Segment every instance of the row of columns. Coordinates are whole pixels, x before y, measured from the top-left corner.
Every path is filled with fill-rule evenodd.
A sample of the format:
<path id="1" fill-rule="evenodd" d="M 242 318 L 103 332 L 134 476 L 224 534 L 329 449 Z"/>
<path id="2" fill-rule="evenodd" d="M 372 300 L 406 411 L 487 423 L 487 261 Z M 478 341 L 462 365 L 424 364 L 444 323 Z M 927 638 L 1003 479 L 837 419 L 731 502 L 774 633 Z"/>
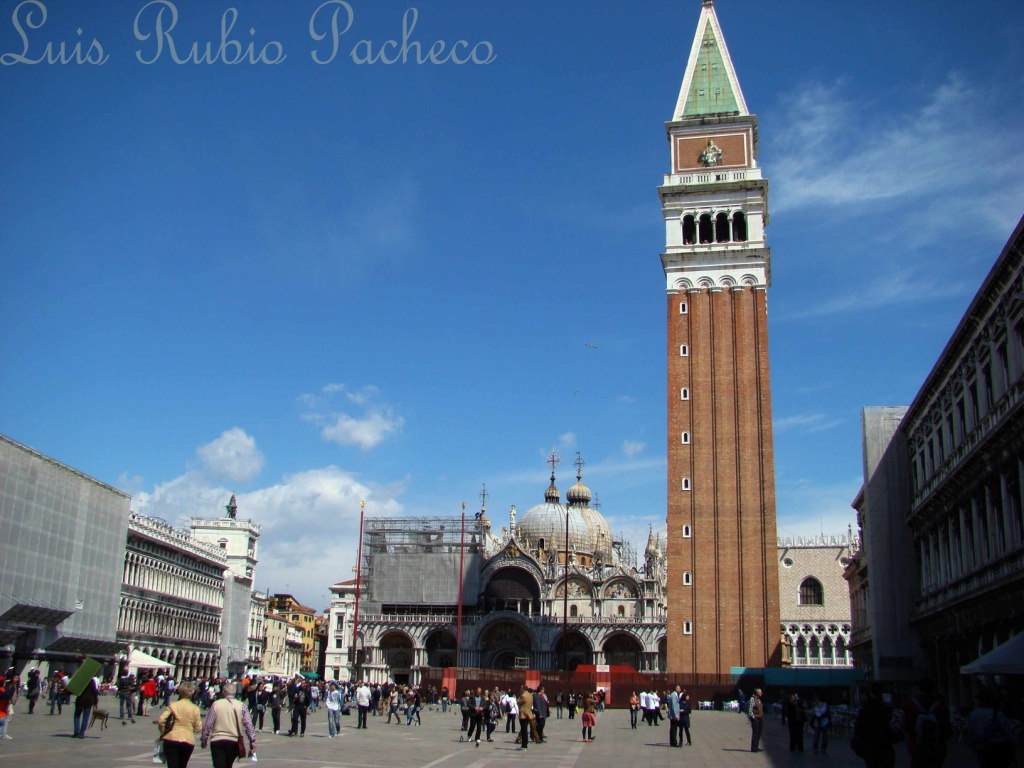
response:
<path id="1" fill-rule="evenodd" d="M 1024 457 L 1017 455 L 1008 466 L 1003 467 L 982 487 L 976 490 L 950 513 L 917 539 L 922 593 L 945 586 L 998 558 L 1021 547 L 1024 542 L 1024 495 Z"/>
<path id="2" fill-rule="evenodd" d="M 126 552 L 122 584 L 219 607 L 223 605 L 223 584 L 218 590 L 216 580 L 211 577 L 169 564 L 151 556 L 132 552 Z"/>
<path id="3" fill-rule="evenodd" d="M 994 353 L 983 361 L 978 358 L 962 367 L 956 375 L 962 385 L 963 393 L 953 408 L 927 436 L 921 451 L 914 457 L 913 466 L 916 493 L 974 429 L 995 404 L 1024 373 L 1024 321 L 1017 321 L 1015 345 L 1011 340 L 1010 327 L 1006 327 L 1006 340 L 994 348 Z"/>

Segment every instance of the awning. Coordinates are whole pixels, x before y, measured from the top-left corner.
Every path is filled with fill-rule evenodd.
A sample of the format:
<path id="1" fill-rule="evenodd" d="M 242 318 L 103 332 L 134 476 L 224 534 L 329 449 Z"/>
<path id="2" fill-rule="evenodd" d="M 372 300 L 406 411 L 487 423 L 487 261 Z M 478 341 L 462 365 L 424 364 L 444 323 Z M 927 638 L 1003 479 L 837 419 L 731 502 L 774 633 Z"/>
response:
<path id="1" fill-rule="evenodd" d="M 19 602 L 9 608 L 0 616 L 0 620 L 13 624 L 47 627 L 55 627 L 72 615 L 75 611 L 55 606 L 41 605 L 24 602 Z"/>
<path id="2" fill-rule="evenodd" d="M 1024 633 L 1015 636 L 1006 642 L 972 662 L 961 667 L 960 674 L 1004 674 L 1019 675 L 1024 674 Z"/>
<path id="3" fill-rule="evenodd" d="M 174 669 L 175 665 L 169 661 L 165 661 L 145 653 L 136 649 L 131 651 L 128 661 L 128 668 L 158 669 L 161 668 Z"/>
<path id="4" fill-rule="evenodd" d="M 114 641 L 91 638 L 85 638 L 70 636 L 64 636 L 59 638 L 45 649 L 48 652 L 73 654 L 83 656 L 94 656 L 105 659 L 114 658 L 124 646 Z"/>

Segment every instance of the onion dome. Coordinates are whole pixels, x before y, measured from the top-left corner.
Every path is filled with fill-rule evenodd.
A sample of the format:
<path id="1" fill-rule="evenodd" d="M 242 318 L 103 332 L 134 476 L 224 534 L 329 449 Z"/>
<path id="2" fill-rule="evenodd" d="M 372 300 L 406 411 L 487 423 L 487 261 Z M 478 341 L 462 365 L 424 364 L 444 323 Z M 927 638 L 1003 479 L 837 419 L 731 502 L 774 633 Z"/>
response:
<path id="1" fill-rule="evenodd" d="M 545 492 L 545 501 L 548 503 L 558 504 L 560 500 L 560 494 L 555 484 L 555 474 L 552 472 L 550 485 Z"/>
<path id="2" fill-rule="evenodd" d="M 552 474 L 551 483 L 545 493 L 545 501 L 531 508 L 520 517 L 517 526 L 517 535 L 522 541 L 529 540 L 531 548 L 541 549 L 553 552 L 563 551 L 567 549 L 570 553 L 592 555 L 591 540 L 588 525 L 576 508 L 559 503 L 560 496 L 555 484 L 554 474 Z M 566 546 L 566 531 L 568 521 L 568 546 Z"/>
<path id="3" fill-rule="evenodd" d="M 592 498 L 591 490 L 581 482 L 581 476 L 578 475 L 576 484 L 570 488 L 566 495 L 567 502 L 572 505 L 583 504 L 589 505 Z"/>
<path id="4" fill-rule="evenodd" d="M 589 507 L 592 496 L 590 489 L 582 483 L 582 469 L 584 462 L 578 456 L 577 461 L 577 482 L 567 493 L 567 504 L 582 517 L 586 525 L 589 544 L 589 551 L 593 553 L 596 559 L 609 564 L 613 561 L 612 538 L 610 528 L 604 517 L 596 509 Z"/>

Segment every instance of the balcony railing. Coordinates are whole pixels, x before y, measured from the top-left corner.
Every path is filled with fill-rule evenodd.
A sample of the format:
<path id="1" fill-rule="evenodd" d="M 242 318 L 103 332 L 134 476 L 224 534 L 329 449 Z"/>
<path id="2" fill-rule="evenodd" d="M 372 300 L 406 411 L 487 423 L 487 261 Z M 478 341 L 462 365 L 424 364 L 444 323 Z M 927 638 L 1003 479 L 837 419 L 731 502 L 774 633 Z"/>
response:
<path id="1" fill-rule="evenodd" d="M 414 624 L 454 625 L 458 618 L 454 615 L 420 614 L 365 614 L 360 616 L 360 624 L 369 623 L 393 623 L 398 622 Z M 577 625 L 600 625 L 604 624 L 625 625 L 641 625 L 663 623 L 664 617 L 581 616 L 569 616 L 566 623 Z M 543 624 L 561 624 L 564 620 L 559 616 L 553 616 L 533 614 L 529 616 L 532 621 Z M 475 614 L 462 617 L 463 624 L 475 624 L 494 614 Z"/>
<path id="2" fill-rule="evenodd" d="M 926 587 L 923 594 L 916 602 L 916 613 L 921 614 L 930 612 L 949 602 L 981 590 L 1004 578 L 1024 571 L 1024 550 L 1016 550 L 973 571 L 947 584 L 932 584 Z"/>
<path id="3" fill-rule="evenodd" d="M 701 184 L 709 184 L 762 179 L 761 168 L 751 168 L 753 169 L 725 170 L 708 169 L 704 171 L 682 174 L 664 174 L 664 186 L 692 185 Z"/>
<path id="4" fill-rule="evenodd" d="M 1024 379 L 1020 379 L 1007 389 L 999 399 L 980 420 L 970 432 L 964 436 L 955 449 L 943 462 L 913 496 L 911 507 L 911 518 L 915 515 L 931 494 L 935 491 L 972 451 L 978 444 L 982 442 L 997 425 L 1000 420 L 1016 406 L 1024 394 Z"/>

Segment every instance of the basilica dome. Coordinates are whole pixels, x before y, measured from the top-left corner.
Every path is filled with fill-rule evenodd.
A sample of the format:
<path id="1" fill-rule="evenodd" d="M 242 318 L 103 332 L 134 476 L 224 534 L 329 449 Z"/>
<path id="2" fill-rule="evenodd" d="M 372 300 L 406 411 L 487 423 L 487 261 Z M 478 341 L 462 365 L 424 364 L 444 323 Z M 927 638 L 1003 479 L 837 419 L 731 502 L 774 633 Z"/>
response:
<path id="1" fill-rule="evenodd" d="M 565 542 L 566 534 L 566 518 L 568 514 L 568 550 L 575 554 L 592 555 L 590 529 L 586 521 L 575 507 L 561 504 L 553 473 L 550 485 L 545 493 L 545 501 L 527 510 L 520 519 L 517 526 L 517 535 L 521 543 L 529 548 L 554 553 L 567 549 Z"/>
<path id="2" fill-rule="evenodd" d="M 577 474 L 577 483 L 567 492 L 566 497 L 570 510 L 579 514 L 587 527 L 588 551 L 593 553 L 595 559 L 610 565 L 613 561 L 612 536 L 608 523 L 598 510 L 591 507 L 590 503 L 592 496 L 590 489 L 582 483 L 581 474 Z"/>

